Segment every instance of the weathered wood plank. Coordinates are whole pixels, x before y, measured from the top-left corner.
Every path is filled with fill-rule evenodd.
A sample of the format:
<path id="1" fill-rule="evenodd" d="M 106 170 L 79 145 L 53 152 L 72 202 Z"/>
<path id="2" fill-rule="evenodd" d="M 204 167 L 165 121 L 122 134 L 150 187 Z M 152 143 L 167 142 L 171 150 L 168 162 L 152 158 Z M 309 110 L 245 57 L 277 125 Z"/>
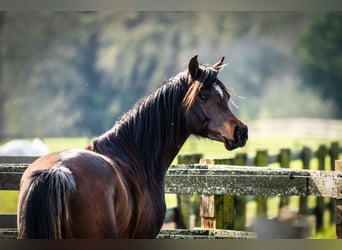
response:
<path id="1" fill-rule="evenodd" d="M 0 214 L 0 228 L 15 228 L 17 225 L 17 215 L 15 214 Z"/>
<path id="2" fill-rule="evenodd" d="M 19 189 L 19 185 L 20 179 L 25 169 L 27 168 L 28 164 L 0 164 L 0 190 L 17 190 Z"/>
<path id="3" fill-rule="evenodd" d="M 17 229 L 13 228 L 0 228 L 0 239 L 16 239 L 18 234 Z"/>
<path id="4" fill-rule="evenodd" d="M 307 170 L 297 170 L 276 168 L 260 167 L 256 168 L 252 167 L 221 165 L 199 164 L 191 165 L 179 165 L 171 166 L 167 173 L 165 189 L 166 193 L 203 194 L 220 194 L 243 195 L 294 196 L 323 196 L 338 199 L 342 199 L 341 184 L 342 173 L 333 171 Z M 10 166 L 0 167 L 0 190 L 18 190 L 18 186 L 20 178 L 26 166 Z"/>
<path id="5" fill-rule="evenodd" d="M 0 173 L 0 190 L 17 190 L 19 189 L 19 185 L 21 174 L 15 173 Z"/>
<path id="6" fill-rule="evenodd" d="M 335 215 L 336 231 L 336 235 L 338 239 L 342 239 L 342 198 L 340 198 L 335 200 Z M 342 171 L 342 160 L 336 160 L 335 163 L 335 170 L 338 171 Z M 342 192 L 341 189 L 340 192 Z"/>
<path id="7" fill-rule="evenodd" d="M 39 156 L 0 156 L 0 161 L 1 165 L 2 163 L 19 164 L 24 164 L 31 163 L 36 160 Z"/>
<path id="8" fill-rule="evenodd" d="M 316 220 L 315 226 L 316 224 L 316 230 L 319 231 L 323 230 L 324 228 L 324 209 L 325 211 L 324 202 L 324 197 L 316 197 L 316 206 L 315 210 L 316 214 L 315 218 Z M 325 145 L 320 145 L 317 151 L 318 164 L 319 170 L 325 170 L 325 159 L 327 154 L 327 150 Z"/>
<path id="9" fill-rule="evenodd" d="M 255 197 L 255 200 L 257 204 L 257 218 L 262 218 L 266 219 L 267 217 L 267 209 L 268 211 L 267 204 L 267 199 L 266 195 L 268 194 L 260 194 Z M 269 162 L 268 151 L 266 150 L 258 150 L 256 154 L 255 162 L 255 166 L 260 167 L 267 166 Z M 277 159 L 278 161 L 278 156 Z"/>
<path id="10" fill-rule="evenodd" d="M 281 169 L 282 168 L 290 168 L 291 156 L 291 150 L 289 149 L 281 149 L 279 156 L 279 161 Z M 290 201 L 290 197 L 288 196 L 284 196 L 286 197 L 281 197 L 279 205 L 279 209 L 280 209 L 284 207 L 289 205 Z"/>
<path id="11" fill-rule="evenodd" d="M 194 164 L 190 166 L 192 168 L 171 167 L 168 172 L 166 180 L 166 193 L 217 194 L 248 195 L 287 196 L 322 196 L 334 198 L 342 198 L 341 189 L 341 180 L 342 176 L 341 172 L 312 170 L 297 170 L 276 168 L 260 167 L 245 167 L 239 166 Z"/>
<path id="12" fill-rule="evenodd" d="M 228 230 L 210 230 L 198 229 L 196 230 L 177 229 L 173 230 L 161 230 L 157 237 L 159 239 L 256 239 L 258 234 L 251 232 L 240 231 Z M 17 238 L 17 230 L 14 228 L 0 228 L 0 239 L 13 239 Z"/>
<path id="13" fill-rule="evenodd" d="M 186 228 L 191 229 L 196 226 L 200 225 L 199 210 L 199 204 L 200 200 L 199 195 L 183 194 L 176 194 L 177 198 L 177 202 L 178 206 L 177 207 L 179 216 L 176 222 L 178 228 Z M 197 154 L 179 154 L 177 158 L 179 164 L 192 164 L 199 163 L 201 158 L 203 158 L 203 154 L 199 153 Z"/>
<path id="14" fill-rule="evenodd" d="M 257 238 L 257 234 L 253 232 L 240 231 L 230 230 L 208 229 L 199 229 L 191 230 L 181 229 L 177 229 L 175 230 L 162 230 L 157 237 L 157 238 L 168 239 L 255 239 Z"/>
<path id="15" fill-rule="evenodd" d="M 246 226 L 246 210 L 247 200 L 246 196 L 240 196 L 242 195 L 238 196 L 235 196 L 235 214 L 234 229 L 237 230 L 244 231 Z M 246 166 L 247 160 L 248 158 L 246 153 L 238 153 L 235 158 L 234 160 L 234 164 L 232 165 L 242 166 Z"/>
<path id="16" fill-rule="evenodd" d="M 0 166 L 0 172 L 10 172 L 22 174 L 24 171 L 29 165 L 30 164 L 13 164 L 5 163 L 1 163 Z"/>
<path id="17" fill-rule="evenodd" d="M 200 206 L 201 206 L 200 212 L 201 218 L 201 227 L 204 228 L 227 229 L 234 229 L 235 207 L 235 201 L 234 196 L 228 195 L 205 195 L 201 194 L 201 202 Z M 213 165 L 222 164 L 228 164 L 233 163 L 233 159 L 225 159 L 227 160 L 221 159 L 220 160 L 214 159 L 202 159 L 200 163 L 207 164 L 215 164 Z"/>
<path id="18" fill-rule="evenodd" d="M 335 161 L 339 159 L 339 143 L 337 142 L 332 142 L 331 145 L 330 149 L 327 151 L 329 151 L 330 161 L 330 169 L 332 170 L 336 170 L 335 167 Z M 335 213 L 335 199 L 331 199 L 331 197 L 328 202 L 328 209 L 330 214 L 329 219 L 329 223 L 331 224 L 335 224 L 335 216 L 333 216 Z M 340 172 L 342 170 L 341 168 Z"/>
<path id="19" fill-rule="evenodd" d="M 307 170 L 310 168 L 310 165 L 312 153 L 311 149 L 308 147 L 303 147 L 301 155 L 302 167 L 302 169 Z M 308 197 L 306 196 L 302 196 L 300 197 L 299 206 L 299 214 L 304 215 L 306 215 L 308 211 L 307 207 L 308 205 Z"/>

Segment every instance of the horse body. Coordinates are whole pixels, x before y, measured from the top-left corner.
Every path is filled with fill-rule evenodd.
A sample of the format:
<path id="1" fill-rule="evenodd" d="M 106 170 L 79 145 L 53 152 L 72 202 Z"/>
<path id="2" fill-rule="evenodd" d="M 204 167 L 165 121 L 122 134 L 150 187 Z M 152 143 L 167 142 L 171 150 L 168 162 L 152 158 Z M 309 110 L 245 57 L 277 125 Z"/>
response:
<path id="1" fill-rule="evenodd" d="M 231 113 L 228 106 L 229 94 L 216 76 L 222 65 L 223 59 L 211 67 L 198 66 L 197 55 L 189 63 L 189 70 L 170 80 L 137 104 L 116 123 L 113 128 L 96 139 L 84 150 L 71 150 L 51 153 L 36 160 L 25 172 L 21 180 L 18 208 L 18 222 L 19 238 L 154 238 L 159 232 L 164 220 L 166 207 L 164 197 L 164 182 L 167 169 L 190 134 L 202 136 L 223 142 L 228 150 L 244 145 L 247 139 L 247 127 Z M 39 217 L 41 211 L 34 210 L 42 210 L 43 218 Z"/>
<path id="2" fill-rule="evenodd" d="M 30 177 L 30 173 L 39 173 L 39 171 L 43 171 L 42 166 L 44 166 L 44 170 L 49 170 L 63 167 L 68 169 L 72 175 L 76 189 L 64 194 L 68 196 L 69 204 L 69 211 L 71 220 L 61 224 L 73 223 L 71 228 L 60 233 L 63 238 L 136 238 L 155 237 L 158 233 L 164 219 L 165 209 L 163 186 L 153 180 L 149 182 L 141 182 L 133 178 L 127 178 L 133 174 L 125 167 L 117 164 L 99 154 L 86 150 L 72 150 L 66 151 L 51 153 L 33 163 L 23 175 L 22 180 L 28 180 Z M 31 238 L 40 238 L 42 237 L 39 233 L 28 236 Z M 20 236 L 26 238 L 26 232 L 19 231 Z M 21 193 L 20 200 L 25 201 L 25 193 Z M 19 203 L 19 212 L 23 209 L 24 203 Z M 56 195 L 53 193 L 48 193 L 47 196 Z M 33 214 L 21 214 L 27 216 L 33 216 Z M 25 187 L 22 181 L 21 190 Z M 37 216 L 41 216 L 37 210 Z M 20 216 L 18 219 L 23 220 Z"/>

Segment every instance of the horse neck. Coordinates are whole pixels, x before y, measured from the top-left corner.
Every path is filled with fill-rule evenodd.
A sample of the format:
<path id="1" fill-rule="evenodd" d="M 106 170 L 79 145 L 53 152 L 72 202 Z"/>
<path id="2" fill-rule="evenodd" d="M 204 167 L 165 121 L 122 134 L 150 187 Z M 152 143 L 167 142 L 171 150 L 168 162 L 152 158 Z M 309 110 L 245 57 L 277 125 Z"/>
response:
<path id="1" fill-rule="evenodd" d="M 172 83 L 166 83 L 156 91 L 136 105 L 132 110 L 125 114 L 121 120 L 116 123 L 112 130 L 103 136 L 102 140 L 110 140 L 110 144 L 107 149 L 103 149 L 103 153 L 112 158 L 117 158 L 126 163 L 125 166 L 136 172 L 144 179 L 157 179 L 163 181 L 166 171 L 189 135 L 185 129 L 184 114 L 180 106 L 187 89 L 187 83 L 185 79 Z"/>

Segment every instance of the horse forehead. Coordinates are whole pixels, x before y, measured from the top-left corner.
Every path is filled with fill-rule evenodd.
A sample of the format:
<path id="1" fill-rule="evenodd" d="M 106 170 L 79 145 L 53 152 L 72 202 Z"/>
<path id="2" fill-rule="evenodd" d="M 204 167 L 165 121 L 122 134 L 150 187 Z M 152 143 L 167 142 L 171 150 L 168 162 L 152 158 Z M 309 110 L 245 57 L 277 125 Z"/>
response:
<path id="1" fill-rule="evenodd" d="M 213 85 L 213 90 L 217 93 L 220 98 L 219 104 L 220 102 L 222 106 L 225 111 L 230 111 L 229 104 L 230 95 L 225 95 L 226 91 L 222 85 L 215 83 Z"/>
<path id="2" fill-rule="evenodd" d="M 214 83 L 213 86 L 214 89 L 219 95 L 223 100 L 224 97 L 224 92 L 221 86 L 220 86 L 216 83 Z"/>

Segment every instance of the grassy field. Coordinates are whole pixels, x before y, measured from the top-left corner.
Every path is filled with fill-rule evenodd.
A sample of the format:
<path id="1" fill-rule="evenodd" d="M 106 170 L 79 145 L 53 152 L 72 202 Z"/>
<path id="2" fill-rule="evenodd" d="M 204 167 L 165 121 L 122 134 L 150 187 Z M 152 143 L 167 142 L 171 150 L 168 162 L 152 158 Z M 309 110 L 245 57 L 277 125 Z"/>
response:
<path id="1" fill-rule="evenodd" d="M 205 139 L 201 139 L 194 137 L 190 137 L 181 149 L 180 154 L 197 153 L 202 153 L 204 158 L 232 158 L 236 153 L 243 152 L 247 153 L 249 157 L 253 157 L 257 149 L 264 149 L 268 150 L 270 154 L 275 154 L 282 148 L 291 148 L 291 150 L 299 150 L 304 146 L 310 147 L 315 151 L 321 143 L 330 146 L 331 140 L 308 138 L 254 138 L 250 138 L 247 144 L 244 148 L 240 148 L 233 151 L 227 151 L 224 147 L 222 143 L 212 141 Z M 47 145 L 50 151 L 61 150 L 73 148 L 84 148 L 91 140 L 91 138 L 44 138 L 44 141 Z M 16 213 L 17 199 L 17 191 L 0 191 L 0 213 Z M 279 198 L 275 197 L 268 200 L 269 205 L 268 218 L 276 217 Z M 325 225 L 326 229 L 323 233 L 316 234 L 312 237 L 335 238 L 334 227 L 335 226 Z M 247 204 L 247 219 L 254 217 L 256 209 L 254 201 Z M 176 206 L 176 202 L 175 195 L 166 195 L 166 198 L 168 207 L 172 207 Z M 300 161 L 295 161 L 291 163 L 291 168 L 300 168 Z M 291 197 L 291 204 L 298 204 L 298 197 Z M 317 168 L 317 161 L 313 160 L 312 165 L 313 170 Z M 314 203 L 314 197 L 309 197 L 312 203 Z M 173 164 L 177 164 L 177 156 L 173 163 Z"/>

